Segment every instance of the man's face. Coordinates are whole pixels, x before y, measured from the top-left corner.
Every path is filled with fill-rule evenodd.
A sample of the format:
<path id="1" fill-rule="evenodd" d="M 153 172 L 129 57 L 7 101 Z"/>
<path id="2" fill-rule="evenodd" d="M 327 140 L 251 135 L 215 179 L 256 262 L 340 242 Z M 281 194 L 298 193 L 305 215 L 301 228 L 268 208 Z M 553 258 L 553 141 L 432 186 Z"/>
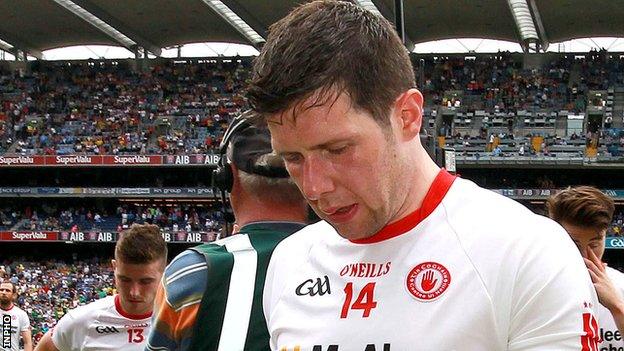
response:
<path id="1" fill-rule="evenodd" d="M 135 315 L 140 315 L 150 313 L 153 308 L 153 304 L 157 289 L 161 279 L 165 266 L 164 260 L 157 260 L 153 262 L 145 264 L 131 264 L 118 260 L 113 260 L 113 265 L 115 277 L 115 282 L 123 309 L 127 313 Z"/>
<path id="2" fill-rule="evenodd" d="M 581 252 L 583 257 L 587 258 L 588 250 L 592 250 L 597 257 L 601 260 L 604 253 L 605 247 L 606 229 L 602 230 L 594 228 L 581 226 L 572 225 L 564 222 L 565 223 L 561 223 L 562 227 L 567 231 Z"/>
<path id="3" fill-rule="evenodd" d="M 303 108 L 298 109 L 294 119 L 292 109 L 268 117 L 274 151 L 281 155 L 290 174 L 316 213 L 334 227 L 341 236 L 351 240 L 369 237 L 394 220 L 405 197 L 401 158 L 399 153 L 394 123 L 386 127 L 385 133 L 380 125 L 374 121 L 370 113 L 354 107 L 348 95 L 342 93 L 335 101 L 332 97 L 325 105 L 307 108 L 308 101 L 303 102 Z"/>
<path id="4" fill-rule="evenodd" d="M 11 304 L 13 300 L 13 287 L 12 283 L 1 283 L 0 286 L 0 305 L 3 306 L 7 306 Z"/>

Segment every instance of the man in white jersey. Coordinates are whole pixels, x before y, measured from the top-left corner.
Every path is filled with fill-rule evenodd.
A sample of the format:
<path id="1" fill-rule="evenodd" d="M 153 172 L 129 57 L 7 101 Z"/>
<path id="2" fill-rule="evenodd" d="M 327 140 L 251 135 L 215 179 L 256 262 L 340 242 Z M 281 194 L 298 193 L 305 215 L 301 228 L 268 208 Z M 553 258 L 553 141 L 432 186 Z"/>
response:
<path id="1" fill-rule="evenodd" d="M 597 292 L 600 303 L 597 309 L 597 318 L 600 329 L 600 337 L 602 341 L 599 345 L 599 351 L 624 350 L 624 342 L 621 337 L 624 330 L 624 274 L 617 270 L 607 266 L 601 261 L 605 250 L 606 231 L 611 223 L 615 207 L 612 199 L 594 187 L 586 186 L 580 186 L 566 189 L 549 198 L 547 205 L 549 216 L 564 227 L 579 249 L 584 259 Z"/>
<path id="2" fill-rule="evenodd" d="M 70 311 L 58 321 L 57 326 L 43 336 L 35 351 L 109 350 L 126 351 L 144 350 L 150 330 L 154 298 L 167 261 L 167 247 L 158 227 L 154 225 L 134 225 L 122 234 L 116 245 L 113 263 L 117 295 L 107 297 Z"/>
<path id="3" fill-rule="evenodd" d="M 267 273 L 263 300 L 272 349 L 281 351 L 410 350 L 596 350 L 597 328 L 592 309 L 598 300 L 581 257 L 563 229 L 550 219 L 536 215 L 517 203 L 439 169 L 420 143 L 423 97 L 415 87 L 414 72 L 407 51 L 389 21 L 348 1 L 321 0 L 304 4 L 273 25 L 255 65 L 248 97 L 253 109 L 268 119 L 274 151 L 283 156 L 287 169 L 314 210 L 324 221 L 307 227 L 285 239 L 275 248 Z"/>
<path id="4" fill-rule="evenodd" d="M 13 301 L 17 295 L 17 287 L 9 281 L 0 283 L 0 334 L 2 337 L 0 347 L 0 351 L 16 351 L 20 350 L 19 343 L 21 337 L 23 341 L 24 351 L 32 351 L 33 347 L 30 322 L 28 316 L 25 311 L 16 306 Z"/>

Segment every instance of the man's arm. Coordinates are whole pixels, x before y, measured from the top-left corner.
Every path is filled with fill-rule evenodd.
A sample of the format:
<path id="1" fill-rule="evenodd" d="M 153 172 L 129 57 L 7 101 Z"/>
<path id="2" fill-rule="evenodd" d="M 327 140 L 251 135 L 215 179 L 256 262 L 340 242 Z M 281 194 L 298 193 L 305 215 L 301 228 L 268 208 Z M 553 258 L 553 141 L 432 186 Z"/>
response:
<path id="1" fill-rule="evenodd" d="M 23 330 L 21 333 L 24 345 L 24 351 L 33 351 L 33 347 L 32 334 L 31 330 L 30 329 Z"/>
<path id="2" fill-rule="evenodd" d="M 34 351 L 59 351 L 54 344 L 51 337 L 51 331 L 48 331 L 41 339 Z"/>
<path id="3" fill-rule="evenodd" d="M 513 287 L 510 330 L 508 350 L 520 351 L 563 350 L 597 350 L 597 343 L 599 339 L 599 330 L 594 312 L 599 302 L 594 288 L 580 253 L 563 229 L 546 223 L 538 223 L 539 227 L 527 228 L 543 235 L 531 239 L 531 243 L 518 253 L 520 259 L 513 281 Z"/>
<path id="4" fill-rule="evenodd" d="M 624 299 L 607 274 L 604 263 L 596 256 L 592 250 L 587 250 L 587 258 L 584 259 L 586 265 L 597 293 L 600 303 L 609 310 L 620 333 L 624 335 Z"/>
<path id="5" fill-rule="evenodd" d="M 207 265 L 202 255 L 193 251 L 187 251 L 174 259 L 166 269 L 156 294 L 152 319 L 152 325 L 148 339 L 146 350 L 173 351 L 181 351 L 188 350 L 191 340 L 193 331 L 202 296 L 206 286 L 206 270 L 197 269 Z M 184 274 L 189 266 L 196 267 L 196 273 Z M 179 276 L 169 281 L 172 276 Z"/>

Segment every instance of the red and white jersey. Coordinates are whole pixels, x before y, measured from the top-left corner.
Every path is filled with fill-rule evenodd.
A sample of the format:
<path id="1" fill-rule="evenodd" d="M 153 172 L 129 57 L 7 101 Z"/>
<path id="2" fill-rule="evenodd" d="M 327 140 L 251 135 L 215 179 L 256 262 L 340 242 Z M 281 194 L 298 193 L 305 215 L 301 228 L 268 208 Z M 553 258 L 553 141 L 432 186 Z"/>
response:
<path id="1" fill-rule="evenodd" d="M 564 229 L 550 219 L 536 215 L 518 203 L 441 171 L 428 192 L 420 209 L 403 219 L 390 225 L 368 239 L 352 241 L 342 238 L 326 221 L 311 225 L 283 241 L 274 252 L 268 269 L 263 299 L 265 316 L 271 337 L 271 350 L 288 351 L 321 351 L 490 350 L 596 350 L 598 328 L 593 313 L 597 297 L 581 256 Z"/>
<path id="2" fill-rule="evenodd" d="M 617 327 L 610 311 L 605 307 L 599 304 L 596 310 L 598 323 L 600 330 L 600 336 L 602 341 L 599 345 L 599 350 L 624 350 L 624 342 L 621 334 Z M 606 267 L 606 273 L 613 284 L 623 297 L 624 295 L 624 273 L 610 267 Z"/>
<path id="3" fill-rule="evenodd" d="M 53 330 L 52 335 L 52 340 L 57 349 L 64 351 L 77 350 L 104 350 L 133 351 L 144 350 L 151 326 L 151 314 L 135 316 L 127 314 L 122 310 L 118 295 L 104 298 L 70 311 L 62 317 Z"/>
<path id="4" fill-rule="evenodd" d="M 2 337 L 0 345 L 0 351 L 16 351 L 20 350 L 19 343 L 21 333 L 30 329 L 31 327 L 27 313 L 13 304 L 12 307 L 7 310 L 0 308 L 0 334 Z"/>

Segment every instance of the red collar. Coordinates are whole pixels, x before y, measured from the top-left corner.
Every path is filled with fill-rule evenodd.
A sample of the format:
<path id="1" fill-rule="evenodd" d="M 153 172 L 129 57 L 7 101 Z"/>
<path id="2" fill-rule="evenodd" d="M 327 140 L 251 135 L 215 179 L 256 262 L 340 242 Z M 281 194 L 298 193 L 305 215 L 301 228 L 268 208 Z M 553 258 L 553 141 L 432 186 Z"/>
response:
<path id="1" fill-rule="evenodd" d="M 118 313 L 124 317 L 129 319 L 136 320 L 142 320 L 148 318 L 152 316 L 152 312 L 150 311 L 149 313 L 137 315 L 131 314 L 123 310 L 120 300 L 119 294 L 115 295 L 115 307 Z"/>
<path id="2" fill-rule="evenodd" d="M 7 311 L 8 311 L 12 310 L 15 305 L 14 304 L 10 304 L 12 305 L 7 309 L 3 309 L 5 308 L 0 307 L 0 310 Z"/>
<path id="3" fill-rule="evenodd" d="M 405 217 L 384 227 L 380 231 L 368 238 L 353 240 L 350 241 L 357 244 L 368 244 L 380 242 L 400 235 L 409 231 L 415 227 L 432 213 L 441 202 L 457 177 L 448 173 L 445 169 L 441 169 L 434 180 L 424 198 L 420 208 L 409 214 Z"/>

